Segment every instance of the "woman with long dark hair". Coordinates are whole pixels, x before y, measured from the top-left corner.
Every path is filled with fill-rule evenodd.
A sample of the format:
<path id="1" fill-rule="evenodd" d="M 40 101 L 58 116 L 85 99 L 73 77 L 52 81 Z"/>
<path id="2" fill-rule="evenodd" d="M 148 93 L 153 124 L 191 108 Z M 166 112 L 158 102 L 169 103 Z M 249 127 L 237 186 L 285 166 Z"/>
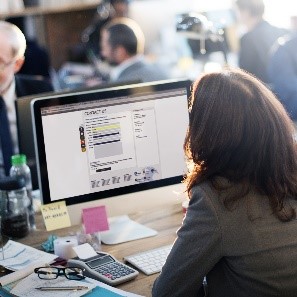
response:
<path id="1" fill-rule="evenodd" d="M 209 297 L 246 297 L 297 296 L 297 222 L 296 217 L 297 199 L 297 150 L 294 138 L 294 127 L 284 108 L 270 90 L 254 77 L 240 70 L 227 69 L 220 72 L 205 74 L 194 83 L 191 100 L 189 126 L 184 145 L 185 153 L 189 162 L 189 171 L 185 181 L 190 200 L 188 211 L 181 227 L 177 233 L 177 238 L 159 277 L 153 286 L 153 296 L 159 297 L 164 296 L 199 296 L 206 276 Z"/>

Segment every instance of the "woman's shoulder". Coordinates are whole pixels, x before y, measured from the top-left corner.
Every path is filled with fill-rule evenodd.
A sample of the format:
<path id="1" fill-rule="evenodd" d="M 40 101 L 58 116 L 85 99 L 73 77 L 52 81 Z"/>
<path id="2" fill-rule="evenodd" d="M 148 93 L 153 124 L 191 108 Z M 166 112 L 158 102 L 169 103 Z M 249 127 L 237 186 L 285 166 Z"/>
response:
<path id="1" fill-rule="evenodd" d="M 248 190 L 243 184 L 239 183 L 234 183 L 223 177 L 218 177 L 211 180 L 207 180 L 200 183 L 192 188 L 190 198 L 195 201 L 191 202 L 200 201 L 200 205 L 202 204 L 210 206 L 215 208 L 217 212 L 228 212 L 237 208 L 242 208 L 246 206 L 247 197 L 251 197 L 258 196 L 255 192 L 250 189 Z M 238 199 L 230 199 L 235 202 L 231 203 L 231 207 L 226 207 L 226 201 L 231 197 L 238 197 Z M 243 196 L 240 198 L 241 194 Z"/>
<path id="2" fill-rule="evenodd" d="M 192 204 L 196 203 L 195 202 L 200 204 L 201 205 L 206 205 L 218 208 L 221 203 L 220 200 L 220 193 L 216 187 L 213 181 L 207 180 L 198 184 L 191 189 L 190 198 L 191 201 L 192 199 Z"/>
<path id="3" fill-rule="evenodd" d="M 206 195 L 214 196 L 218 196 L 221 191 L 227 192 L 230 191 L 236 187 L 237 187 L 237 185 L 233 184 L 227 179 L 223 177 L 216 177 L 215 179 L 203 181 L 192 188 L 191 193 L 195 194 L 196 193 L 203 193 Z"/>

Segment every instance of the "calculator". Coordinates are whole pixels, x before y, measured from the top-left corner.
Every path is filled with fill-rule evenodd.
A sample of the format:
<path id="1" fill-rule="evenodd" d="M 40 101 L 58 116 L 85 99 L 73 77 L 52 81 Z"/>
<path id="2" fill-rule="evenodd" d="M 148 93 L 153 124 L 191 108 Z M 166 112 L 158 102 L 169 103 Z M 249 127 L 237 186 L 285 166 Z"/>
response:
<path id="1" fill-rule="evenodd" d="M 97 252 L 97 255 L 86 259 L 81 259 L 77 257 L 68 260 L 67 267 L 78 267 L 84 269 L 84 275 L 91 278 L 101 281 L 109 285 L 113 286 L 134 279 L 139 273 L 138 271 L 129 266 L 125 264 L 120 262 L 111 255 L 107 253 L 103 252 Z"/>

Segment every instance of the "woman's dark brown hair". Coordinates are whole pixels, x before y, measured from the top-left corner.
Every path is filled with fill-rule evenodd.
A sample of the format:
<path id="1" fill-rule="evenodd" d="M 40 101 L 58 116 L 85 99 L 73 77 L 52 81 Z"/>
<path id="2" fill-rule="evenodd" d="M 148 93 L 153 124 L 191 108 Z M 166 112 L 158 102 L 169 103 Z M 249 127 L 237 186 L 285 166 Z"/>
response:
<path id="1" fill-rule="evenodd" d="M 255 188 L 261 194 L 268 196 L 273 212 L 281 221 L 289 221 L 295 217 L 295 210 L 285 211 L 284 206 L 285 197 L 297 197 L 297 154 L 295 142 L 293 138 L 294 132 L 294 127 L 292 122 L 281 104 L 270 90 L 254 77 L 240 70 L 234 69 L 227 69 L 221 72 L 205 74 L 194 83 L 191 100 L 190 113 L 190 121 L 184 147 L 187 158 L 192 162 L 193 167 L 185 179 L 188 193 L 196 185 L 208 179 L 215 185 L 216 177 L 225 177 L 232 183 L 241 184 L 245 190 L 232 196 L 223 198 L 226 207 L 246 194 L 251 188 Z"/>

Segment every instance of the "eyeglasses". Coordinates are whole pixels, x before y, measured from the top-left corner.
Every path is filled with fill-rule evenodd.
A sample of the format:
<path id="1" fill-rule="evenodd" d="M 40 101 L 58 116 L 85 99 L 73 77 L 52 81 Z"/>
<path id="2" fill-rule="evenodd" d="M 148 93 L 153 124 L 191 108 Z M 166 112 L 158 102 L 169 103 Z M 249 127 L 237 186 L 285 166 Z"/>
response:
<path id="1" fill-rule="evenodd" d="M 65 268 L 55 267 L 40 267 L 34 269 L 34 272 L 37 273 L 39 278 L 48 280 L 55 279 L 60 275 L 64 275 L 67 279 L 72 280 L 81 280 L 85 278 L 84 274 L 83 276 L 84 269 L 83 269 L 76 267 Z"/>

